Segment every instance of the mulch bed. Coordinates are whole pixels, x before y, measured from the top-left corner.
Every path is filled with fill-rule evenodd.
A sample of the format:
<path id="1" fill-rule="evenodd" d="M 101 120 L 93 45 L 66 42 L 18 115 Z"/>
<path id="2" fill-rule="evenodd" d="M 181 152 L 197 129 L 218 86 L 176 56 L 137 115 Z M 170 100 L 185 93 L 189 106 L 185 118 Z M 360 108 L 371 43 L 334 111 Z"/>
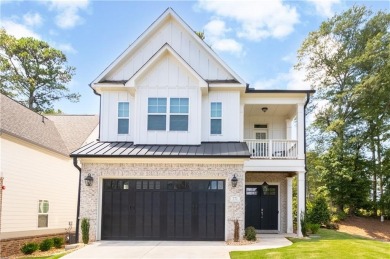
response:
<path id="1" fill-rule="evenodd" d="M 390 241 L 390 220 L 386 220 L 383 222 L 381 222 L 379 217 L 377 218 L 359 217 L 355 216 L 351 216 L 346 219 L 338 223 L 340 232 L 345 232 L 351 234 L 375 239 L 379 240 Z"/>

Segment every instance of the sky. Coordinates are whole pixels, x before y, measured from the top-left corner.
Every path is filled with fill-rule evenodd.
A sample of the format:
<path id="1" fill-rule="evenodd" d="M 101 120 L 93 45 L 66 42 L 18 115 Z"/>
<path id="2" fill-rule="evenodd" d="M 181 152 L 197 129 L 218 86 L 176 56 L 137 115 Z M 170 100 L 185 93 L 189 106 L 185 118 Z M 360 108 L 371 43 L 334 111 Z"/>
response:
<path id="1" fill-rule="evenodd" d="M 390 12 L 390 1 L 301 0 L 297 1 L 268 0 L 246 1 L 131 1 L 127 0 L 117 1 L 80 0 L 68 1 L 48 0 L 32 1 L 0 0 L 0 26 L 6 29 L 7 33 L 18 37 L 34 37 L 47 42 L 53 47 L 64 52 L 68 59 L 68 65 L 76 67 L 76 74 L 68 86 L 72 92 L 79 92 L 82 96 L 77 104 L 64 100 L 55 103 L 53 108 L 62 110 L 65 114 L 99 114 L 99 97 L 93 94 L 89 84 L 157 19 L 170 6 L 194 31 L 205 31 L 205 40 L 226 63 L 252 87 L 262 89 L 306 89 L 310 87 L 304 80 L 304 71 L 296 71 L 292 68 L 296 62 L 296 53 L 303 41 L 311 31 L 317 30 L 322 22 L 337 14 L 341 13 L 354 5 L 364 5 L 376 12 L 380 10 Z"/>

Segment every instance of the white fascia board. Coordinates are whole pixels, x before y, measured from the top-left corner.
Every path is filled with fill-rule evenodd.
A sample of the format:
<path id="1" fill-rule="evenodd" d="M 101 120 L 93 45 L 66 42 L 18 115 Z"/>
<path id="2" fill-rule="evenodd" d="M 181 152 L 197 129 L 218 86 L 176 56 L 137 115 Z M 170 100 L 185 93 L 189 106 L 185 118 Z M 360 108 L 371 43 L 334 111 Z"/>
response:
<path id="1" fill-rule="evenodd" d="M 167 8 L 167 10 L 156 19 L 139 37 L 122 53 L 97 77 L 92 83 L 93 84 L 97 83 L 100 81 L 113 69 L 130 53 L 146 38 L 157 28 L 163 24 L 166 19 L 170 16 L 172 16 L 172 10 L 171 8 Z"/>
<path id="2" fill-rule="evenodd" d="M 163 47 L 152 56 L 152 58 L 147 61 L 130 79 L 126 82 L 125 87 L 135 87 L 135 81 L 141 76 L 163 56 L 167 53 L 171 55 L 183 66 L 198 80 L 200 88 L 206 88 L 207 90 L 208 85 L 206 81 L 175 51 L 173 49 L 167 42 Z"/>
<path id="3" fill-rule="evenodd" d="M 305 171 L 305 164 L 304 160 L 300 159 L 291 160 L 279 159 L 249 159 L 244 162 L 244 171 L 259 171 L 282 172 L 290 172 Z"/>

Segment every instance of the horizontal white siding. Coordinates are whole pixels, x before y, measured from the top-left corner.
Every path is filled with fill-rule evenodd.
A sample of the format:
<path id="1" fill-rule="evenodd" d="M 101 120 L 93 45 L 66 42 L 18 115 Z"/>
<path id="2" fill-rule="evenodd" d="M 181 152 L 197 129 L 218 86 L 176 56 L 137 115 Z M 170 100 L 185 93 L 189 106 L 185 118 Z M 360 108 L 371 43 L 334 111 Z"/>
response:
<path id="1" fill-rule="evenodd" d="M 149 38 L 144 42 L 127 57 L 120 66 L 105 77 L 106 80 L 127 80 L 133 76 L 166 42 L 203 78 L 212 80 L 221 79 L 219 80 L 233 79 L 232 75 L 229 73 L 219 64 L 215 60 L 203 47 L 193 39 L 194 35 L 190 35 L 180 24 L 170 18 Z"/>
<path id="2" fill-rule="evenodd" d="M 257 124 L 264 124 L 268 126 L 267 133 L 268 134 L 267 138 L 270 139 L 285 139 L 287 138 L 286 131 L 287 126 L 286 125 L 286 121 L 285 117 L 279 116 L 281 117 L 269 116 L 246 116 L 244 119 L 244 139 L 254 139 L 255 137 L 255 133 L 254 125 Z"/>
<path id="3" fill-rule="evenodd" d="M 68 222 L 72 221 L 75 226 L 77 204 L 78 182 L 78 170 L 74 167 L 71 159 L 66 157 L 62 157 L 48 153 L 32 148 L 32 145 L 25 145 L 19 144 L 4 138 L 0 138 L 1 150 L 1 173 L 4 178 L 4 184 L 7 188 L 3 192 L 1 227 L 3 232 L 24 231 L 42 229 L 37 227 L 38 217 L 38 200 L 49 200 L 49 217 L 48 229 L 64 229 L 68 227 Z"/>
<path id="4" fill-rule="evenodd" d="M 239 141 L 240 139 L 239 133 L 240 127 L 240 91 L 214 91 L 209 93 L 209 95 L 204 97 L 202 101 L 202 141 Z M 210 135 L 210 102 L 222 102 L 222 135 Z"/>

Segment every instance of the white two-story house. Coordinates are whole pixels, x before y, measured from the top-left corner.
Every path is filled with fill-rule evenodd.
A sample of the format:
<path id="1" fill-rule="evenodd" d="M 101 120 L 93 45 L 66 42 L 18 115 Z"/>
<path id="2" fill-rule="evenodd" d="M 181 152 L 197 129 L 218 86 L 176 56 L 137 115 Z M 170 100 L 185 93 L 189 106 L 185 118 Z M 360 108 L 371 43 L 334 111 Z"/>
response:
<path id="1" fill-rule="evenodd" d="M 104 71 L 91 83 L 91 87 L 100 98 L 101 104 L 99 141 L 79 149 L 71 154 L 82 167 L 82 177 L 89 179 L 88 185 L 82 183 L 80 217 L 89 218 L 91 223 L 90 235 L 92 240 L 226 240 L 234 238 L 234 219 L 239 221 L 241 236 L 245 227 L 253 226 L 261 233 L 293 233 L 292 181 L 295 176 L 298 180 L 298 211 L 302 213 L 305 209 L 305 108 L 312 90 L 252 90 L 246 82 L 222 61 L 210 47 L 197 36 L 194 32 L 170 7 L 126 50 Z"/>

